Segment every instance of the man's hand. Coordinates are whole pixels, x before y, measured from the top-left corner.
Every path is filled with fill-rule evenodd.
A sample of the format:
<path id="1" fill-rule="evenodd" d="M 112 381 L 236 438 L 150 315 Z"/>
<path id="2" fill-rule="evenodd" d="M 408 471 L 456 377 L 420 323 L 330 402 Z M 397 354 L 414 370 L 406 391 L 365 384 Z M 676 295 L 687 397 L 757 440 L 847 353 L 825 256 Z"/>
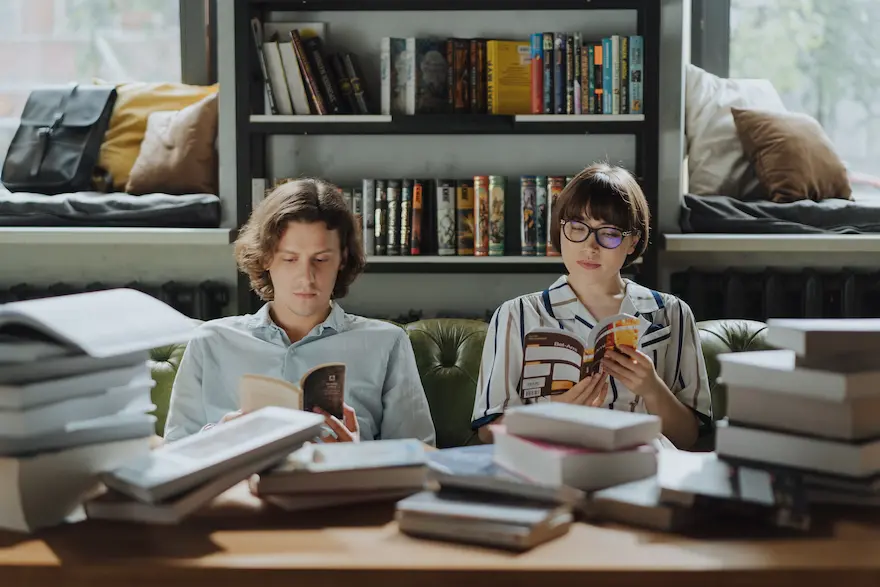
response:
<path id="1" fill-rule="evenodd" d="M 337 437 L 328 436 L 321 439 L 325 442 L 359 442 L 359 427 L 355 411 L 352 407 L 347 404 L 343 403 L 343 417 L 344 423 L 335 417 L 318 407 L 314 408 L 315 413 L 323 415 L 326 423 Z"/>
<path id="2" fill-rule="evenodd" d="M 644 397 L 653 395 L 660 388 L 665 385 L 660 378 L 656 371 L 652 360 L 645 353 L 630 347 L 623 346 L 616 350 L 609 350 L 602 359 L 602 366 L 609 374 L 622 383 L 635 394 Z"/>
<path id="3" fill-rule="evenodd" d="M 586 377 L 574 385 L 572 388 L 561 394 L 550 396 L 552 401 L 596 407 L 602 406 L 607 396 L 608 386 L 607 378 L 605 374 L 600 372 Z"/>

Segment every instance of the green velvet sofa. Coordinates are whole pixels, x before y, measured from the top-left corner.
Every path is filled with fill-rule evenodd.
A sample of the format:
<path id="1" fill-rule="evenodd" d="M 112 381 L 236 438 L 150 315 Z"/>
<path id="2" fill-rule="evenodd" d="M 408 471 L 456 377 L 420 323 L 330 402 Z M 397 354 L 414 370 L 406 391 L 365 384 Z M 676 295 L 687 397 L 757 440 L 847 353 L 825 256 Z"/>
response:
<path id="1" fill-rule="evenodd" d="M 477 320 L 439 318 L 416 321 L 402 326 L 408 332 L 436 428 L 437 447 L 444 448 L 479 442 L 470 424 L 482 348 L 488 324 Z M 718 382 L 719 365 L 717 357 L 720 353 L 745 351 L 769 348 L 763 339 L 766 325 L 760 322 L 744 320 L 716 320 L 698 323 L 711 389 L 714 419 L 723 418 L 726 412 L 726 395 L 722 384 Z M 162 435 L 173 381 L 184 350 L 184 344 L 154 349 L 152 353 L 152 371 L 156 384 L 153 390 L 153 400 L 157 407 L 157 434 Z M 711 449 L 712 440 L 702 439 L 700 449 Z"/>

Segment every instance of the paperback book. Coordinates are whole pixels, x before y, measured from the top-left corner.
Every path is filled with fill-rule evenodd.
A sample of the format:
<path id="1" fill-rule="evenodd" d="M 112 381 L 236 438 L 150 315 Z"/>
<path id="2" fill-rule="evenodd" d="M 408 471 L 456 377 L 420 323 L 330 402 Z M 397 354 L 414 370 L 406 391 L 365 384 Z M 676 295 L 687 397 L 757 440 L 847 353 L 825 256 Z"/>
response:
<path id="1" fill-rule="evenodd" d="M 268 406 L 275 406 L 312 412 L 317 407 L 338 418 L 343 419 L 343 409 L 345 374 L 345 365 L 341 363 L 324 363 L 313 368 L 303 375 L 298 385 L 276 378 L 254 374 L 246 374 L 241 378 L 238 389 L 241 409 L 246 413 Z"/>

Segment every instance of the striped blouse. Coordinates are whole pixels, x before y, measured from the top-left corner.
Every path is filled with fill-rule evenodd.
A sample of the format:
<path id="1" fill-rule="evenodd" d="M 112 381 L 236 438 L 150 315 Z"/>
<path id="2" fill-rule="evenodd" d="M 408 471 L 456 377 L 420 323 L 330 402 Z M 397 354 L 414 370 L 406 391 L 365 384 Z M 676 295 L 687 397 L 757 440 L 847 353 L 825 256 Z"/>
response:
<path id="1" fill-rule="evenodd" d="M 596 320 L 578 299 L 568 283 L 567 276 L 562 276 L 546 290 L 529 294 L 504 302 L 492 317 L 483 350 L 471 426 L 476 429 L 494 420 L 509 407 L 522 404 L 519 393 L 520 380 L 523 366 L 523 340 L 526 333 L 537 327 L 559 327 L 586 339 Z M 651 323 L 642 338 L 642 351 L 651 357 L 661 378 L 680 401 L 695 412 L 700 422 L 701 433 L 711 428 L 711 403 L 707 374 L 696 323 L 689 305 L 673 295 L 654 291 L 626 279 L 626 293 L 619 311 L 646 318 Z M 646 413 L 644 401 L 611 376 L 605 407 Z M 549 401 L 546 397 L 535 401 Z"/>

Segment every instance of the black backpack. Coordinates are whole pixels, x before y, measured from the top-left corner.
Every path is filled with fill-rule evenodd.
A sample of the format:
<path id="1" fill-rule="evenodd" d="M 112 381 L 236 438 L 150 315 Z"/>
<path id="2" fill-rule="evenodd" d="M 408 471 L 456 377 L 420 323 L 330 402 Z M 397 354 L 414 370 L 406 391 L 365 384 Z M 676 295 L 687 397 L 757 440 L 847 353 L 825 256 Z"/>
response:
<path id="1" fill-rule="evenodd" d="M 116 100 L 116 91 L 114 86 L 82 85 L 67 85 L 36 89 L 31 92 L 22 113 L 20 124 L 9 147 L 3 166 L 0 181 L 9 191 L 51 194 L 94 190 L 97 182 L 113 185 L 108 176 L 97 167 L 98 157 Z"/>

